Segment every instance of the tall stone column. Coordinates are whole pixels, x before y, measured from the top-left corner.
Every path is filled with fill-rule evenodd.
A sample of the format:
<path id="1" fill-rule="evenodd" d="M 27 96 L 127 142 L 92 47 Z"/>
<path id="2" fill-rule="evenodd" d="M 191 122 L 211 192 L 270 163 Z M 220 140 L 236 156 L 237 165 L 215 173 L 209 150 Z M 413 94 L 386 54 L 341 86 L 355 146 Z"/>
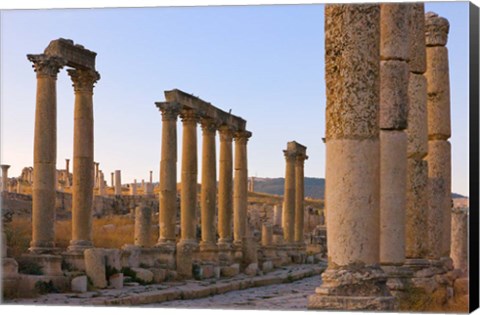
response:
<path id="1" fill-rule="evenodd" d="M 95 170 L 94 183 L 94 187 L 98 188 L 99 174 L 99 164 L 98 162 L 94 162 Z"/>
<path id="2" fill-rule="evenodd" d="M 104 196 L 105 192 L 105 184 L 104 175 L 102 171 L 100 171 L 99 174 L 99 186 L 98 195 L 100 196 Z"/>
<path id="3" fill-rule="evenodd" d="M 130 194 L 132 195 L 136 195 L 137 193 L 137 183 L 135 178 L 134 183 L 131 184 L 130 190 Z"/>
<path id="4" fill-rule="evenodd" d="M 94 162 L 93 157 L 94 153 L 93 88 L 94 84 L 100 77 L 97 71 L 89 70 L 77 70 L 69 69 L 68 73 L 72 79 L 75 93 L 74 124 L 73 172 L 72 193 L 72 237 L 69 248 L 70 251 L 82 251 L 87 248 L 93 247 L 92 238 L 92 219 L 93 199 L 94 177 Z"/>
<path id="5" fill-rule="evenodd" d="M 114 187 L 115 185 L 115 179 L 114 181 L 115 176 L 114 178 L 115 173 L 113 172 L 111 172 L 111 187 Z"/>
<path id="6" fill-rule="evenodd" d="M 234 179 L 234 193 L 233 197 L 234 201 L 234 243 L 237 245 L 241 245 L 243 239 L 246 235 L 247 212 L 248 182 L 247 144 L 248 140 L 251 136 L 251 132 L 247 131 L 241 131 L 234 134 L 235 145 L 235 161 L 234 170 L 235 174 Z"/>
<path id="7" fill-rule="evenodd" d="M 70 187 L 70 175 L 69 177 L 70 173 L 69 164 L 70 160 L 68 159 L 66 159 L 66 176 L 67 174 L 66 183 L 66 187 Z"/>
<path id="8" fill-rule="evenodd" d="M 201 238 L 200 249 L 203 251 L 208 251 L 216 248 L 215 218 L 216 202 L 216 195 L 217 191 L 216 186 L 216 158 L 215 135 L 217 126 L 216 126 L 215 122 L 209 119 L 202 119 L 201 123 L 202 131 L 202 166 L 201 199 L 200 205 L 201 209 Z"/>
<path id="9" fill-rule="evenodd" d="M 406 221 L 406 244 L 405 254 L 407 259 L 406 264 L 426 266 L 428 263 L 427 259 L 428 245 L 427 225 L 428 219 L 428 164 L 425 159 L 428 152 L 427 107 L 427 86 L 424 74 L 426 66 L 425 31 L 424 3 L 420 3 L 410 4 L 411 9 L 409 27 L 409 79 L 408 94 L 409 102 L 407 137 L 407 186 Z"/>
<path id="10" fill-rule="evenodd" d="M 304 201 L 305 197 L 304 190 L 304 161 L 309 157 L 303 154 L 297 154 L 295 162 L 295 220 L 294 237 L 294 241 L 301 246 L 305 246 L 304 239 Z"/>
<path id="11" fill-rule="evenodd" d="M 468 254 L 468 236 L 469 232 L 468 227 L 469 217 L 468 209 L 455 209 L 452 211 L 451 248 L 451 255 L 453 263 L 455 269 L 461 270 L 463 276 L 468 276 L 468 267 L 469 263 Z"/>
<path id="12" fill-rule="evenodd" d="M 283 210 L 281 205 L 274 205 L 273 210 L 273 225 L 281 227 L 282 225 L 282 212 Z"/>
<path id="13" fill-rule="evenodd" d="M 7 191 L 8 181 L 8 170 L 10 167 L 10 165 L 0 165 L 2 172 L 2 191 Z"/>
<path id="14" fill-rule="evenodd" d="M 54 227 L 55 213 L 55 204 L 56 194 L 55 192 L 56 160 L 56 85 L 57 75 L 59 71 L 66 63 L 63 59 L 56 57 L 50 57 L 43 55 L 27 55 L 28 59 L 32 62 L 37 76 L 36 112 L 35 113 L 33 182 L 32 195 L 32 242 L 31 240 L 29 251 L 33 253 L 52 253 L 55 249 L 54 241 L 55 237 Z"/>
<path id="15" fill-rule="evenodd" d="M 193 252 L 197 250 L 198 246 L 196 238 L 196 223 L 197 187 L 197 123 L 199 118 L 197 112 L 187 109 L 183 109 L 180 115 L 182 119 L 183 127 L 182 152 L 181 185 L 181 203 L 180 207 L 181 213 L 181 240 L 177 245 L 176 262 L 177 272 L 180 276 L 191 277 L 192 275 Z"/>
<path id="16" fill-rule="evenodd" d="M 115 184 L 114 189 L 115 195 L 120 196 L 122 195 L 122 191 L 121 176 L 121 171 L 119 170 L 115 170 Z"/>
<path id="17" fill-rule="evenodd" d="M 143 203 L 136 207 L 135 212 L 135 230 L 134 245 L 142 247 L 150 247 L 151 226 L 152 210 Z"/>
<path id="18" fill-rule="evenodd" d="M 219 238 L 218 245 L 229 248 L 232 241 L 232 220 L 233 216 L 232 207 L 233 169 L 232 141 L 233 133 L 231 129 L 227 126 L 222 126 L 219 128 L 220 140 L 219 176 L 218 199 L 218 228 Z"/>
<path id="19" fill-rule="evenodd" d="M 153 171 L 150 171 L 150 178 L 149 181 L 150 179 L 150 184 L 153 184 Z"/>
<path id="20" fill-rule="evenodd" d="M 286 161 L 286 166 L 284 194 L 283 213 L 283 217 L 284 239 L 287 244 L 293 244 L 295 237 L 295 197 L 296 193 L 295 188 L 295 165 L 296 153 L 284 149 L 284 153 Z"/>
<path id="21" fill-rule="evenodd" d="M 446 47 L 449 29 L 449 21 L 429 11 L 425 16 L 426 58 L 427 65 L 425 74 L 427 81 L 428 143 L 428 172 L 430 192 L 429 205 L 429 227 L 430 255 L 432 259 L 450 256 L 451 216 L 451 147 L 448 140 L 451 136 L 450 115 L 450 92 L 448 51 Z"/>
<path id="22" fill-rule="evenodd" d="M 159 238 L 157 246 L 164 245 L 175 246 L 176 237 L 175 232 L 177 209 L 177 123 L 178 109 L 171 106 L 158 106 L 162 114 L 162 139 L 161 150 L 160 173 L 159 211 Z"/>
<path id="23" fill-rule="evenodd" d="M 407 169 L 407 136 L 404 131 L 407 126 L 408 109 L 409 49 L 409 19 L 410 9 L 409 4 L 381 4 L 380 29 L 380 152 L 380 261 L 383 266 L 393 265 L 398 266 L 403 265 L 405 258 L 406 177 Z"/>
<path id="24" fill-rule="evenodd" d="M 309 309 L 344 309 L 353 310 L 394 309 L 394 300 L 386 285 L 386 277 L 379 265 L 379 257 L 380 213 L 379 209 L 380 155 L 379 132 L 380 48 L 380 8 L 378 4 L 340 4 L 325 6 L 326 96 L 327 94 L 326 121 L 326 201 L 328 205 L 327 226 L 327 243 L 329 256 L 328 269 L 322 274 L 323 284 L 316 289 L 316 294 L 309 296 L 308 305 Z"/>

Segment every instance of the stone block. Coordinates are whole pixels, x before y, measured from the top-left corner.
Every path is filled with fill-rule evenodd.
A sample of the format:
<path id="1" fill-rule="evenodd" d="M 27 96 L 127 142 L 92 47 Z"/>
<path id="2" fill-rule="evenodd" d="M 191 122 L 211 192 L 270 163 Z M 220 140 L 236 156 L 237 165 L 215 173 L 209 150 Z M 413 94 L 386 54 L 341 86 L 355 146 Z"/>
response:
<path id="1" fill-rule="evenodd" d="M 389 59 L 397 59 L 407 61 L 409 58 L 409 17 L 410 9 L 408 4 L 396 3 L 386 3 L 381 4 L 380 23 L 380 52 L 382 60 Z"/>
<path id="2" fill-rule="evenodd" d="M 238 264 L 233 264 L 230 266 L 221 267 L 221 276 L 226 277 L 232 277 L 238 275 L 240 271 L 240 265 Z"/>
<path id="3" fill-rule="evenodd" d="M 326 5 L 325 8 L 325 34 L 325 70 L 327 103 L 326 108 L 326 136 L 327 142 L 331 139 L 353 138 L 358 139 L 369 139 L 378 135 L 379 74 L 380 46 L 380 6 L 375 4 L 361 5 L 342 5 Z M 351 106 L 355 106 L 355 110 L 350 110 Z M 348 40 L 343 40 L 348 33 Z"/>
<path id="4" fill-rule="evenodd" d="M 141 249 L 138 247 L 131 245 L 125 245 L 122 249 L 121 257 L 122 267 L 128 267 L 132 268 L 139 267 L 140 263 Z"/>
<path id="5" fill-rule="evenodd" d="M 421 74 L 409 73 L 408 90 L 409 105 L 408 116 L 408 127 L 406 131 L 408 138 L 408 145 L 407 149 L 409 158 L 423 159 L 427 155 L 428 151 L 428 131 L 427 108 L 427 85 L 426 78 Z"/>
<path id="6" fill-rule="evenodd" d="M 167 270 L 166 272 L 166 276 L 165 280 L 168 281 L 172 281 L 177 280 L 178 276 L 178 273 L 176 271 L 172 270 Z"/>
<path id="7" fill-rule="evenodd" d="M 426 55 L 425 30 L 425 26 L 424 3 L 410 3 L 411 11 L 410 10 L 409 33 L 409 63 L 410 71 L 419 74 L 424 73 L 426 69 Z"/>
<path id="8" fill-rule="evenodd" d="M 109 278 L 109 287 L 115 289 L 122 289 L 124 284 L 124 277 L 123 273 L 118 273 L 111 275 Z"/>
<path id="9" fill-rule="evenodd" d="M 26 262 L 30 262 L 38 265 L 41 267 L 43 275 L 50 276 L 63 276 L 63 272 L 61 268 L 62 257 L 57 255 L 43 254 L 25 254 L 20 257 L 19 263 Z"/>
<path id="10" fill-rule="evenodd" d="M 167 272 L 165 269 L 155 268 L 151 268 L 149 269 L 153 274 L 153 282 L 158 284 L 164 282 L 166 278 Z"/>
<path id="11" fill-rule="evenodd" d="M 78 277 L 74 277 L 71 281 L 71 288 L 72 292 L 81 293 L 87 292 L 87 285 L 88 281 L 87 280 L 87 276 L 76 276 Z"/>
<path id="12" fill-rule="evenodd" d="M 265 273 L 272 271 L 274 269 L 273 262 L 271 261 L 266 261 L 262 263 L 262 271 Z"/>
<path id="13" fill-rule="evenodd" d="M 417 258 L 426 257 L 428 250 L 427 238 L 428 206 L 428 164 L 426 160 L 409 159 L 407 161 L 407 179 L 406 222 L 405 228 L 406 238 L 405 249 L 407 258 Z"/>
<path id="14" fill-rule="evenodd" d="M 221 275 L 221 268 L 219 266 L 215 266 L 214 269 L 214 275 L 216 279 L 219 279 Z"/>
<path id="15" fill-rule="evenodd" d="M 427 50 L 427 70 L 425 74 L 427 82 L 427 93 L 428 127 L 429 139 L 447 139 L 451 136 L 450 93 L 449 69 L 448 62 L 448 52 L 446 47 L 429 47 Z"/>
<path id="16" fill-rule="evenodd" d="M 408 63 L 404 61 L 392 60 L 380 61 L 380 118 L 379 125 L 381 129 L 389 129 L 402 130 L 407 128 L 408 110 L 408 88 L 409 72 Z"/>
<path id="17" fill-rule="evenodd" d="M 91 248 L 84 251 L 85 263 L 86 274 L 91 280 L 93 284 L 96 288 L 102 289 L 107 287 L 106 270 L 106 260 L 104 250 L 102 249 Z"/>
<path id="18" fill-rule="evenodd" d="M 136 278 L 146 283 L 150 283 L 152 282 L 154 278 L 154 274 L 150 270 L 142 268 L 131 268 L 136 274 Z"/>
<path id="19" fill-rule="evenodd" d="M 249 276 L 253 276 L 257 275 L 258 269 L 258 264 L 256 263 L 251 263 L 245 268 L 244 273 Z"/>
<path id="20" fill-rule="evenodd" d="M 116 249 L 104 249 L 104 251 L 106 259 L 106 266 L 111 268 L 119 272 L 122 268 L 121 259 L 121 254 L 120 250 Z"/>
<path id="21" fill-rule="evenodd" d="M 197 243 L 189 242 L 181 242 L 177 244 L 176 259 L 176 270 L 179 276 L 188 278 L 192 277 L 193 256 L 194 252 L 198 247 Z"/>
<path id="22" fill-rule="evenodd" d="M 1 272 L 2 278 L 9 278 L 16 277 L 18 274 L 18 264 L 15 259 L 11 258 L 2 258 L 2 268 Z"/>
<path id="23" fill-rule="evenodd" d="M 438 16 L 438 14 L 431 12 L 427 12 L 425 15 L 425 32 L 426 44 L 428 47 L 433 46 L 446 46 L 447 42 L 449 30 L 449 24 L 448 20 L 442 17 Z"/>

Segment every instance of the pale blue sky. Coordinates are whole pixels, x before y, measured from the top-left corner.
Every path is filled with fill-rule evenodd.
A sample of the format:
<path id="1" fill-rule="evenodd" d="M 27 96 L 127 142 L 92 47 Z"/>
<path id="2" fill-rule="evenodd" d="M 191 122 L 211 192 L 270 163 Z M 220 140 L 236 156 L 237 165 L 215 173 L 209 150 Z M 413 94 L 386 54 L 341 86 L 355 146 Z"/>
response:
<path id="1" fill-rule="evenodd" d="M 305 164 L 305 175 L 309 177 L 324 177 L 325 149 L 321 139 L 324 135 L 325 109 L 323 5 L 314 5 L 163 8 L 22 10 L 1 11 L 1 162 L 12 165 L 9 176 L 18 176 L 22 168 L 33 164 L 33 135 L 36 83 L 35 74 L 25 54 L 41 53 L 51 40 L 61 37 L 72 39 L 97 53 L 97 68 L 102 77 L 94 90 L 95 132 L 95 157 L 109 182 L 110 172 L 120 168 L 123 182 L 148 179 L 150 169 L 154 171 L 154 181 L 158 181 L 161 138 L 161 116 L 153 102 L 164 100 L 163 91 L 176 88 L 195 95 L 247 120 L 247 128 L 254 133 L 248 145 L 250 175 L 262 177 L 284 177 L 285 163 L 282 151 L 288 141 L 294 140 L 307 146 L 308 159 Z M 446 3 L 426 3 L 426 11 L 434 11 L 449 19 L 451 25 L 448 46 L 450 55 L 452 123 L 452 191 L 469 195 L 468 142 L 468 2 Z M 73 156 L 73 113 L 74 95 L 70 79 L 64 69 L 58 76 L 57 90 L 58 120 L 57 168 L 65 168 L 65 159 Z M 179 122 L 179 171 L 181 152 L 181 126 Z M 198 148 L 201 153 L 201 130 L 198 128 Z"/>

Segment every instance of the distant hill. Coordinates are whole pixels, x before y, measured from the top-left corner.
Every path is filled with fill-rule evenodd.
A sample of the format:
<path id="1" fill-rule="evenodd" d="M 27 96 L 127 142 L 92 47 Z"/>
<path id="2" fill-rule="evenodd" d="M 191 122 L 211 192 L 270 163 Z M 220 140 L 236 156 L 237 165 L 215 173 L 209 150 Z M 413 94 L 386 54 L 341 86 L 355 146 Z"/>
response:
<path id="1" fill-rule="evenodd" d="M 261 192 L 271 194 L 279 195 L 283 196 L 284 192 L 284 178 L 264 178 L 254 177 L 254 188 L 255 192 Z M 325 178 L 317 178 L 305 177 L 305 196 L 316 199 L 324 199 L 325 183 Z M 462 195 L 456 193 L 452 193 L 452 198 L 469 198 Z"/>
<path id="2" fill-rule="evenodd" d="M 283 196 L 284 192 L 284 178 L 260 178 L 254 177 L 254 190 L 257 192 L 261 192 L 271 194 L 279 195 Z M 305 196 L 316 199 L 324 199 L 325 180 L 322 178 L 315 178 L 305 177 Z"/>

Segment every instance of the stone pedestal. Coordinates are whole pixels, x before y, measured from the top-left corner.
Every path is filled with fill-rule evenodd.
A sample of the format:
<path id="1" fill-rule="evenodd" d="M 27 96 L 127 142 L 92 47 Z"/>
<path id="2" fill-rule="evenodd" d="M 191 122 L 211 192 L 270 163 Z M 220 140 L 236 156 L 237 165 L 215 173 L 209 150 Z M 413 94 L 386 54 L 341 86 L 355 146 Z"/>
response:
<path id="1" fill-rule="evenodd" d="M 380 65 L 380 6 L 376 4 L 341 4 L 325 6 L 326 91 L 327 97 L 326 120 L 326 201 L 328 205 L 327 226 L 327 238 L 329 258 L 328 268 L 322 275 L 323 284 L 308 299 L 308 309 L 355 310 L 393 310 L 395 306 L 394 301 L 386 285 L 386 275 L 379 266 L 380 211 L 379 207 L 380 179 L 379 111 Z"/>
<path id="2" fill-rule="evenodd" d="M 193 259 L 194 254 L 198 249 L 198 244 L 194 241 L 188 240 L 186 241 L 181 241 L 177 244 L 176 255 L 176 270 L 179 276 L 185 278 L 191 278 L 193 274 L 192 275 Z"/>
<path id="3" fill-rule="evenodd" d="M 43 275 L 50 276 L 64 276 L 61 267 L 62 257 L 58 255 L 42 254 L 25 254 L 21 256 L 20 260 L 23 262 L 33 263 L 40 266 L 42 270 Z"/>

